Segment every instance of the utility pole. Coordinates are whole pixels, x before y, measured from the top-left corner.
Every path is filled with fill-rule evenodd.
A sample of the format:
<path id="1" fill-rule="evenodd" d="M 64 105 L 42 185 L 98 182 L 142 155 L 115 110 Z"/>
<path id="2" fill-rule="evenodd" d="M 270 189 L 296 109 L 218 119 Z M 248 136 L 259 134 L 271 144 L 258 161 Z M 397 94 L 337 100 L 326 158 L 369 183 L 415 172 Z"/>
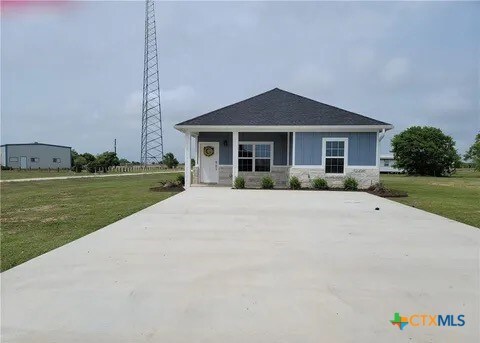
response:
<path id="1" fill-rule="evenodd" d="M 163 143 L 161 113 L 160 98 L 160 91 L 157 48 L 156 27 L 154 1 L 150 0 L 146 0 L 145 5 L 145 26 L 144 59 L 143 91 L 142 114 L 141 151 L 141 164 L 145 166 L 153 163 L 157 164 L 161 162 L 163 158 Z"/>
<path id="2" fill-rule="evenodd" d="M 114 140 L 114 152 L 116 155 L 116 137 Z"/>

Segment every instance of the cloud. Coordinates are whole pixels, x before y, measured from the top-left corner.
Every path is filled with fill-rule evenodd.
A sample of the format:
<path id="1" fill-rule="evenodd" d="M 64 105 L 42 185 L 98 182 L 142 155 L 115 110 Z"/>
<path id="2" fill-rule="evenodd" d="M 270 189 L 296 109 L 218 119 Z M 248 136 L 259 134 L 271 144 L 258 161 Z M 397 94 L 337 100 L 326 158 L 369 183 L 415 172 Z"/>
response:
<path id="1" fill-rule="evenodd" d="M 325 68 L 323 68 L 316 64 L 310 63 L 299 66 L 293 73 L 291 79 L 291 83 L 294 88 L 304 91 L 312 90 L 319 91 L 324 91 L 329 89 L 333 86 L 334 78 L 331 72 Z"/>
<path id="2" fill-rule="evenodd" d="M 371 70 L 374 66 L 377 58 L 376 53 L 373 49 L 364 47 L 354 49 L 350 50 L 348 56 L 349 62 L 353 69 L 358 72 Z"/>
<path id="3" fill-rule="evenodd" d="M 388 61 L 385 65 L 381 72 L 381 76 L 384 82 L 389 85 L 396 85 L 400 83 L 405 80 L 409 73 L 410 69 L 410 64 L 408 59 L 403 57 L 397 57 Z"/>
<path id="4" fill-rule="evenodd" d="M 439 114 L 439 115 L 448 113 L 455 114 L 459 112 L 467 111 L 473 109 L 473 104 L 471 100 L 466 96 L 457 88 L 445 88 L 441 90 L 430 94 L 425 97 L 424 104 L 425 108 L 432 114 Z"/>

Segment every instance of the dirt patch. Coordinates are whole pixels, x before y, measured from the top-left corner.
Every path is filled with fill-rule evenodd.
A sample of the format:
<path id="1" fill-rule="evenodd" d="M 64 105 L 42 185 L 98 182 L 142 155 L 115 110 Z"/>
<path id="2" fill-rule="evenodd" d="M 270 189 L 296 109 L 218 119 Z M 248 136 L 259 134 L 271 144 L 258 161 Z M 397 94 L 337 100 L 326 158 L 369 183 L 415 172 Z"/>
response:
<path id="1" fill-rule="evenodd" d="M 32 211 L 41 212 L 45 212 L 50 211 L 56 208 L 58 206 L 52 205 L 41 205 L 43 206 L 38 206 L 27 209 L 25 210 Z"/>

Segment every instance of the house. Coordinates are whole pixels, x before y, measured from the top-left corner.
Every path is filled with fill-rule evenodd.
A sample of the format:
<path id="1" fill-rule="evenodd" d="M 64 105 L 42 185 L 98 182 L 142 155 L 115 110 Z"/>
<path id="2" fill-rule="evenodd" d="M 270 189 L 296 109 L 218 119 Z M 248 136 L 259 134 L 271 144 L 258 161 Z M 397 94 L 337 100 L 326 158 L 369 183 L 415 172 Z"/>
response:
<path id="1" fill-rule="evenodd" d="M 394 168 L 395 162 L 394 155 L 390 154 L 386 154 L 384 155 L 380 155 L 380 173 L 402 173 L 402 170 L 395 167 Z"/>
<path id="2" fill-rule="evenodd" d="M 35 142 L 34 143 L 8 144 L 1 145 L 1 164 L 4 166 L 16 169 L 62 169 L 71 168 L 71 147 L 58 145 L 48 144 Z"/>
<path id="3" fill-rule="evenodd" d="M 326 179 L 331 187 L 341 187 L 343 180 L 348 176 L 354 177 L 359 183 L 359 187 L 366 188 L 379 181 L 379 145 L 386 131 L 394 127 L 390 124 L 313 100 L 276 88 L 264 93 L 177 124 L 175 128 L 185 134 L 185 184 L 188 188 L 191 183 L 191 142 L 194 137 L 197 164 L 193 171 L 193 183 L 231 185 L 237 176 L 244 177 L 247 187 L 259 187 L 262 178 L 267 174 L 274 179 L 276 188 L 286 187 L 290 177 L 297 176 L 304 187 L 309 187 L 313 178 L 320 177 Z"/>

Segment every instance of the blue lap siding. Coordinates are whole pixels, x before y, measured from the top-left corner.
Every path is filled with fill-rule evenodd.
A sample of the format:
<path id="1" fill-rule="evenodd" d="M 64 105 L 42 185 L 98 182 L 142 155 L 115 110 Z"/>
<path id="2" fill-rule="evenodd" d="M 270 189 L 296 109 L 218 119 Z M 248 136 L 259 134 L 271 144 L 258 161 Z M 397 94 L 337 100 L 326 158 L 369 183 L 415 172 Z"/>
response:
<path id="1" fill-rule="evenodd" d="M 341 132 L 337 133 L 323 132 L 296 132 L 295 153 L 296 165 L 316 165 L 320 166 L 322 163 L 322 139 L 327 137 L 344 138 L 348 138 L 348 165 L 359 166 L 376 166 L 376 156 L 377 132 Z M 287 133 L 277 132 L 239 132 L 239 141 L 274 142 L 274 165 L 287 165 Z M 232 146 L 233 136 L 231 132 L 200 132 L 198 138 L 199 142 L 218 142 L 220 148 L 219 165 L 232 165 Z M 290 161 L 292 157 L 293 134 L 290 137 Z"/>
<path id="2" fill-rule="evenodd" d="M 376 156 L 377 132 L 341 132 L 337 133 L 323 132 L 297 132 L 295 146 L 295 165 L 322 165 L 322 140 L 327 137 L 336 138 L 348 138 L 348 165 L 359 166 L 376 166 Z"/>
<path id="3" fill-rule="evenodd" d="M 274 143 L 274 165 L 286 165 L 287 161 L 287 132 L 239 132 L 239 141 L 272 142 Z M 219 142 L 220 148 L 220 152 L 219 161 L 220 165 L 232 165 L 232 144 L 233 136 L 231 132 L 200 132 L 198 138 L 199 142 Z"/>

